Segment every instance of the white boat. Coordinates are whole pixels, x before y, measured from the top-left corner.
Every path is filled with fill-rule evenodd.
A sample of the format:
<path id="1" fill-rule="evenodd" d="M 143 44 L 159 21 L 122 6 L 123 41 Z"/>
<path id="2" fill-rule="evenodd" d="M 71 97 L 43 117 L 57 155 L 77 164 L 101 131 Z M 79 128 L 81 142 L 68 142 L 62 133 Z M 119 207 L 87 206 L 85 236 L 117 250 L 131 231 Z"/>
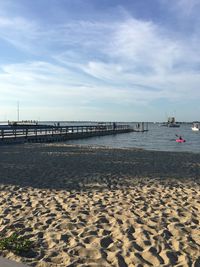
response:
<path id="1" fill-rule="evenodd" d="M 191 131 L 199 131 L 200 129 L 199 124 L 197 123 L 193 123 L 193 125 L 191 129 L 193 130 Z"/>

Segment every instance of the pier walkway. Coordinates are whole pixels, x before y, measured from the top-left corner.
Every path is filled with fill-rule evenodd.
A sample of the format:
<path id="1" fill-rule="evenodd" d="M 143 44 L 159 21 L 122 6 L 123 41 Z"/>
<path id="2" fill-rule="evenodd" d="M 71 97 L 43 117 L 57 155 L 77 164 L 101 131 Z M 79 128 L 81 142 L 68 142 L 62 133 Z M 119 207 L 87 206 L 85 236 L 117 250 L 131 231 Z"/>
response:
<path id="1" fill-rule="evenodd" d="M 106 124 L 104 125 L 95 125 L 73 126 L 62 126 L 42 125 L 38 125 L 32 126 L 34 125 L 26 126 L 28 125 L 2 126 L 0 128 L 0 144 L 19 143 L 32 142 L 36 143 L 49 142 L 64 141 L 74 139 L 79 139 L 91 137 L 95 136 L 112 135 L 110 134 L 126 133 L 134 131 L 128 124 Z"/>

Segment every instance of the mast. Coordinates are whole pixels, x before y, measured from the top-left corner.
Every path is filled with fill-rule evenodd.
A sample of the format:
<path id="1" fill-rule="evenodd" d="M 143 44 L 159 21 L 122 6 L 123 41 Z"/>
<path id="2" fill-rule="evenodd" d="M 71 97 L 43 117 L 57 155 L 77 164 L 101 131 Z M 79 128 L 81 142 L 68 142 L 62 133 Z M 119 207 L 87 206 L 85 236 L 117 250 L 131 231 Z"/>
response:
<path id="1" fill-rule="evenodd" d="M 19 122 L 19 115 L 20 117 L 19 108 L 19 100 L 17 103 L 17 116 Z"/>

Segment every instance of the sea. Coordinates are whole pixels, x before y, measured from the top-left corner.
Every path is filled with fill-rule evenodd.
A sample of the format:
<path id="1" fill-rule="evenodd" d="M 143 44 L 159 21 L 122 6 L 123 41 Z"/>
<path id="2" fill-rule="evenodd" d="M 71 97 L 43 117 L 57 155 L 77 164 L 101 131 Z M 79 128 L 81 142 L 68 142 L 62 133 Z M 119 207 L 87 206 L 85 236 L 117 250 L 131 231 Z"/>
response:
<path id="1" fill-rule="evenodd" d="M 70 140 L 66 142 L 70 144 L 91 145 L 103 146 L 115 148 L 139 148 L 147 150 L 161 151 L 184 152 L 189 152 L 200 153 L 200 132 L 195 132 L 191 130 L 192 124 L 181 124 L 179 128 L 173 127 L 165 127 L 160 124 L 156 123 L 148 123 L 148 131 L 144 132 L 134 132 L 119 134 L 96 137 L 86 138 L 88 139 Z M 176 143 L 177 136 L 180 136 L 187 141 L 183 143 Z M 136 125 L 131 125 L 134 127 Z"/>
<path id="2" fill-rule="evenodd" d="M 134 132 L 119 134 L 109 135 L 105 136 L 93 137 L 83 139 L 71 140 L 66 141 L 65 143 L 68 144 L 91 145 L 96 146 L 102 146 L 114 148 L 139 148 L 147 150 L 162 151 L 183 152 L 187 152 L 200 153 L 200 132 L 195 132 L 191 130 L 192 123 L 184 123 L 179 125 L 181 126 L 177 128 L 169 127 L 165 127 L 158 123 L 148 123 L 148 131 L 144 132 Z M 83 125 L 91 125 L 98 124 L 95 122 L 60 122 L 60 126 Z M 176 143 L 177 136 L 183 136 L 181 137 L 187 141 L 184 143 Z M 53 125 L 58 123 L 54 121 L 49 122 L 39 122 L 42 124 L 48 124 Z M 137 123 L 125 123 L 130 125 L 131 127 L 135 128 Z M 147 127 L 147 123 L 144 123 L 145 127 Z"/>

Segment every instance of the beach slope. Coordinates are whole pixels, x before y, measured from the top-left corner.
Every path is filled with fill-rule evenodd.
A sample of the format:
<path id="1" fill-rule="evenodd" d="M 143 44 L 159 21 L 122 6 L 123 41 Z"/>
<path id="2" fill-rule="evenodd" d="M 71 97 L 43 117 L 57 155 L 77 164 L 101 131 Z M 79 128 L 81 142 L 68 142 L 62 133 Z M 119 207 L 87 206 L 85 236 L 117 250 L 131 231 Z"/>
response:
<path id="1" fill-rule="evenodd" d="M 2 146 L 0 152 L 0 225 L 1 237 L 10 236 L 14 231 L 33 242 L 30 251 L 17 255 L 10 251 L 4 250 L 0 251 L 1 256 L 36 267 L 96 266 L 129 267 L 138 266 L 200 266 L 200 154 L 147 151 L 136 149 L 114 149 L 103 147 L 70 145 L 62 144 L 27 144 L 23 145 Z"/>

